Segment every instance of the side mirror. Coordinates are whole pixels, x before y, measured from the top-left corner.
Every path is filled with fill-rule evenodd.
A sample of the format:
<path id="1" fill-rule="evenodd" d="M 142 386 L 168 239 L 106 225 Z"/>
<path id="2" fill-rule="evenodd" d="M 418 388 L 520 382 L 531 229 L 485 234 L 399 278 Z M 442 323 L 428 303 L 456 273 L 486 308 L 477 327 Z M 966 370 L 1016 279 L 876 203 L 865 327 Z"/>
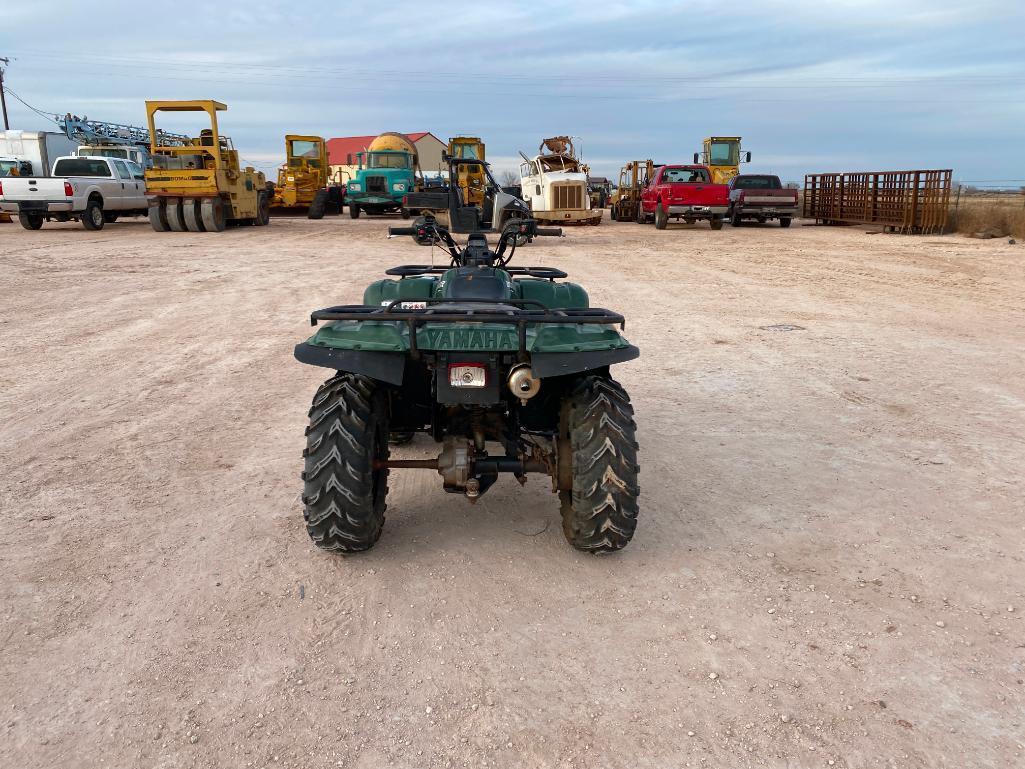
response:
<path id="1" fill-rule="evenodd" d="M 751 162 L 752 154 L 749 150 L 745 156 L 745 162 Z"/>
<path id="2" fill-rule="evenodd" d="M 695 152 L 693 156 L 693 162 L 694 164 L 698 164 L 701 162 L 700 161 L 699 157 L 700 153 Z"/>

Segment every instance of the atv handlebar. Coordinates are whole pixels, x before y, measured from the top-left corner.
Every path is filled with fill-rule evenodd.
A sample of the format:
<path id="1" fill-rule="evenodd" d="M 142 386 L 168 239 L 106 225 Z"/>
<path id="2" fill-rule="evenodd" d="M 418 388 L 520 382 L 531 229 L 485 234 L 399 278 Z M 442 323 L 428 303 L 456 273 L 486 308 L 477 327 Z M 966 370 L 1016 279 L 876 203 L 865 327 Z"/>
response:
<path id="1" fill-rule="evenodd" d="M 539 236 L 562 237 L 563 233 L 562 228 L 557 227 L 555 228 L 536 228 L 534 235 Z"/>
<path id="2" fill-rule="evenodd" d="M 389 237 L 394 236 L 408 235 L 413 236 L 417 235 L 417 228 L 413 227 L 389 227 L 388 230 Z"/>

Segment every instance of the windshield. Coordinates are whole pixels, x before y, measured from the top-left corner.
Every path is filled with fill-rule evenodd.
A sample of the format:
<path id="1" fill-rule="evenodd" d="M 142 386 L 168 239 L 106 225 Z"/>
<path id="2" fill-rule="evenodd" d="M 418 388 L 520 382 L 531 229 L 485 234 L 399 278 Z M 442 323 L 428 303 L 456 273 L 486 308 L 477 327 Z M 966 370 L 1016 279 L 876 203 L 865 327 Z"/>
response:
<path id="1" fill-rule="evenodd" d="M 462 159 L 479 159 L 478 146 L 471 144 L 456 144 L 454 147 L 454 157 Z"/>
<path id="2" fill-rule="evenodd" d="M 710 181 L 707 172 L 702 168 L 691 169 L 687 168 L 667 168 L 664 172 L 662 179 L 663 183 L 693 183 L 691 182 L 706 183 Z"/>
<path id="3" fill-rule="evenodd" d="M 71 176 L 90 177 L 110 177 L 111 173 L 105 161 L 86 158 L 67 158 L 58 160 L 54 168 L 53 175 L 57 177 Z"/>
<path id="4" fill-rule="evenodd" d="M 306 160 L 311 167 L 320 167 L 320 149 L 318 143 L 312 141 L 302 140 L 291 140 L 289 150 L 289 159 L 300 158 Z"/>
<path id="5" fill-rule="evenodd" d="M 81 146 L 76 153 L 80 156 L 96 156 L 127 159 L 129 157 L 127 149 L 90 147 L 83 148 Z"/>
<path id="6" fill-rule="evenodd" d="M 384 168 L 405 169 L 409 167 L 409 157 L 407 153 L 402 152 L 394 153 L 374 152 L 369 154 L 367 167 L 372 169 L 379 168 Z"/>
<path id="7" fill-rule="evenodd" d="M 12 170 L 18 167 L 18 160 L 0 160 L 0 176 L 6 176 L 10 175 Z"/>
<path id="8" fill-rule="evenodd" d="M 709 165 L 739 165 L 739 142 L 731 140 L 729 141 L 712 141 L 710 147 Z"/>
<path id="9" fill-rule="evenodd" d="M 775 176 L 754 176 L 747 175 L 735 177 L 733 184 L 734 189 L 781 189 L 781 184 L 779 178 Z"/>

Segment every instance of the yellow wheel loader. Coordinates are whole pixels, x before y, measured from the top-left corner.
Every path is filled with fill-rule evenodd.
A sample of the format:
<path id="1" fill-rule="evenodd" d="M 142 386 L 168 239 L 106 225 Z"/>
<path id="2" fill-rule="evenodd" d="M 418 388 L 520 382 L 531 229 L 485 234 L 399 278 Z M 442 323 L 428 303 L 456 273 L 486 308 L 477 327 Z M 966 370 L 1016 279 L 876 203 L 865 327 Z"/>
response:
<path id="1" fill-rule="evenodd" d="M 728 184 L 732 178 L 739 174 L 739 167 L 741 162 L 751 162 L 751 152 L 741 152 L 741 137 L 709 137 L 704 140 L 702 151 L 694 154 L 694 163 L 707 165 L 711 171 L 713 184 Z"/>
<path id="2" fill-rule="evenodd" d="M 457 177 L 449 180 L 451 184 L 456 184 L 461 188 L 466 205 L 473 205 L 482 206 L 484 202 L 487 184 L 483 164 L 459 164 L 455 166 Z M 447 152 L 451 158 L 485 161 L 485 146 L 479 137 L 454 137 L 449 140 Z"/>
<path id="3" fill-rule="evenodd" d="M 273 188 L 272 209 L 276 212 L 297 212 L 306 211 L 309 219 L 321 219 L 325 214 L 336 215 L 341 213 L 345 186 L 329 182 L 329 166 L 325 140 L 320 136 L 285 135 L 286 163 L 279 169 L 277 183 Z"/>
<path id="4" fill-rule="evenodd" d="M 271 197 L 264 174 L 250 167 L 240 168 L 238 153 L 229 137 L 220 135 L 216 114 L 227 109 L 225 104 L 213 100 L 145 101 L 154 167 L 145 171 L 146 194 L 149 199 L 149 218 L 154 231 L 221 232 L 229 225 L 265 225 L 269 223 Z M 161 112 L 206 112 L 210 127 L 201 130 L 197 138 L 160 143 L 164 134 L 157 131 L 154 117 Z"/>

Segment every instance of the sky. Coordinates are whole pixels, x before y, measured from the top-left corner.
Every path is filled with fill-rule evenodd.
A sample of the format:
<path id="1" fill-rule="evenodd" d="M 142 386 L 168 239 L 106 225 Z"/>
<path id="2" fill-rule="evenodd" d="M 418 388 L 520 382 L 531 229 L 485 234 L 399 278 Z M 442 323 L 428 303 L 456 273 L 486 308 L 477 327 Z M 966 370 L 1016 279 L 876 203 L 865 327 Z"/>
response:
<path id="1" fill-rule="evenodd" d="M 412 3 L 220 1 L 200 16 L 185 2 L 177 19 L 168 5 L 149 15 L 138 2 L 107 1 L 102 8 L 65 0 L 3 1 L 0 56 L 10 58 L 5 75 L 11 127 L 29 130 L 57 129 L 13 95 L 44 114 L 71 113 L 105 121 L 144 125 L 144 99 L 218 99 L 230 107 L 220 123 L 246 161 L 269 173 L 282 161 L 285 133 L 340 136 L 429 130 L 444 141 L 455 135 L 481 135 L 496 172 L 516 168 L 519 150 L 533 155 L 543 137 L 572 134 L 594 174 L 613 177 L 626 161 L 689 162 L 708 135 L 739 135 L 753 158 L 747 169 L 796 181 L 813 172 L 952 168 L 961 182 L 1025 184 L 1025 1 L 871 0 L 764 1 L 755 3 L 681 2 Z"/>

